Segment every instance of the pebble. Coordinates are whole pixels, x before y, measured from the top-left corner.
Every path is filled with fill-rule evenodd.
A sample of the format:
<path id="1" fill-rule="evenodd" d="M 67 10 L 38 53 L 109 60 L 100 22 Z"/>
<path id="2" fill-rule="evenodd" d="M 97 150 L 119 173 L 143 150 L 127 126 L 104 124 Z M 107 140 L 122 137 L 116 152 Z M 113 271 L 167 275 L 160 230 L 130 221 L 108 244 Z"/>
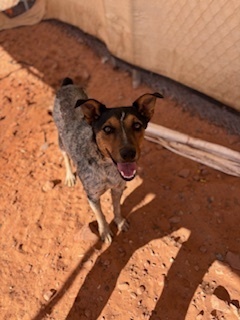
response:
<path id="1" fill-rule="evenodd" d="M 90 318 L 91 316 L 91 310 L 87 309 L 85 309 L 84 314 L 87 318 Z"/>
<path id="2" fill-rule="evenodd" d="M 136 299 L 138 295 L 136 294 L 138 293 L 132 292 L 131 292 L 130 296 L 132 297 L 130 298 Z"/>
<path id="3" fill-rule="evenodd" d="M 213 309 L 220 311 L 224 313 L 230 313 L 230 309 L 227 303 L 224 301 L 220 299 L 216 296 L 213 294 L 211 297 L 211 305 Z"/>
<path id="4" fill-rule="evenodd" d="M 107 259 L 108 260 L 104 260 L 103 263 L 104 266 L 107 267 L 111 264 L 111 261 Z"/>
<path id="5" fill-rule="evenodd" d="M 202 176 L 206 176 L 209 175 L 209 171 L 208 170 L 203 168 L 202 170 L 201 168 L 201 174 Z"/>
<path id="6" fill-rule="evenodd" d="M 181 217 L 177 216 L 172 216 L 174 217 L 169 218 L 169 222 L 172 223 L 176 224 L 180 222 L 181 221 Z"/>
<path id="7" fill-rule="evenodd" d="M 224 275 L 224 271 L 222 263 L 217 260 L 216 260 L 214 264 L 215 266 L 214 270 L 217 275 Z"/>
<path id="8" fill-rule="evenodd" d="M 43 192 L 47 192 L 51 191 L 54 187 L 54 182 L 52 181 L 48 181 L 43 185 L 42 190 Z"/>
<path id="9" fill-rule="evenodd" d="M 199 247 L 200 252 L 205 253 L 207 252 L 207 247 L 203 245 L 201 247 L 200 245 L 200 249 Z"/>
<path id="10" fill-rule="evenodd" d="M 193 178 L 194 181 L 200 181 L 200 179 L 199 175 L 194 175 Z"/>
<path id="11" fill-rule="evenodd" d="M 122 291 L 128 290 L 129 288 L 129 283 L 127 282 L 123 282 L 118 284 L 118 289 Z"/>
<path id="12" fill-rule="evenodd" d="M 31 264 L 30 264 L 26 265 L 26 267 L 24 269 L 25 272 L 30 273 L 33 267 Z"/>
<path id="13" fill-rule="evenodd" d="M 137 290 L 137 294 L 140 295 L 146 290 L 145 286 L 143 285 L 141 285 Z"/>
<path id="14" fill-rule="evenodd" d="M 200 269 L 198 265 L 195 265 L 194 268 L 196 271 L 199 271 Z"/>
<path id="15" fill-rule="evenodd" d="M 220 253 L 216 253 L 215 255 L 217 259 L 217 260 L 222 261 L 224 261 L 224 258 L 222 254 Z"/>
<path id="16" fill-rule="evenodd" d="M 200 320 L 203 319 L 204 312 L 202 311 L 196 316 L 196 320 Z"/>
<path id="17" fill-rule="evenodd" d="M 237 270 L 240 270 L 240 254 L 229 251 L 228 251 L 226 255 L 226 260 L 229 265 L 233 268 Z"/>
<path id="18" fill-rule="evenodd" d="M 103 56 L 101 59 L 101 63 L 104 64 L 108 62 L 109 58 L 108 56 Z"/>
<path id="19" fill-rule="evenodd" d="M 56 294 L 57 290 L 54 289 L 50 289 L 50 290 L 45 293 L 44 292 L 43 298 L 47 301 L 48 301 L 52 298 L 54 298 L 52 297 Z"/>
<path id="20" fill-rule="evenodd" d="M 93 260 L 89 260 L 84 263 L 84 267 L 87 269 L 91 269 L 93 265 Z"/>
<path id="21" fill-rule="evenodd" d="M 147 269 L 151 264 L 151 261 L 150 260 L 146 260 L 148 261 L 144 262 L 143 266 L 145 266 L 143 267 Z"/>
<path id="22" fill-rule="evenodd" d="M 41 146 L 40 150 L 42 151 L 46 151 L 47 150 L 49 146 L 47 142 L 46 142 Z"/>
<path id="23" fill-rule="evenodd" d="M 179 171 L 178 176 L 185 179 L 189 177 L 190 173 L 190 170 L 185 168 L 186 169 L 181 169 L 183 170 Z"/>

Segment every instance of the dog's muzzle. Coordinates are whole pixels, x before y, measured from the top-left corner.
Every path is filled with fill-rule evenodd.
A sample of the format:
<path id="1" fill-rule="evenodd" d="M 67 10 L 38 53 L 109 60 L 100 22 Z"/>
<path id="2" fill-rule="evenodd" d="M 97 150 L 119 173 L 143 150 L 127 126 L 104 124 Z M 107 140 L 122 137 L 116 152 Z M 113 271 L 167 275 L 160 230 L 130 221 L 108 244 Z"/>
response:
<path id="1" fill-rule="evenodd" d="M 121 176 L 124 180 L 129 181 L 133 179 L 135 177 L 137 169 L 137 165 L 135 161 L 129 161 L 130 159 L 126 157 L 123 160 L 123 162 L 116 162 L 109 151 L 106 149 L 107 152 L 109 156 L 113 162 L 116 166 Z M 131 158 L 135 158 L 136 153 L 134 153 L 134 157 L 133 156 L 133 151 L 132 154 Z M 124 161 L 125 160 L 127 161 Z"/>

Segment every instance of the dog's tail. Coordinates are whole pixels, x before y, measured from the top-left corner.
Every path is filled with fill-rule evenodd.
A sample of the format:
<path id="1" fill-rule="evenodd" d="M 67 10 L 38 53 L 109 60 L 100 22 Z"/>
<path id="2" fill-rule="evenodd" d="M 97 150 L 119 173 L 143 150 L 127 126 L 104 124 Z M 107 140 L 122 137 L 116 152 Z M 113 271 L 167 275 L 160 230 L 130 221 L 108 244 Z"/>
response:
<path id="1" fill-rule="evenodd" d="M 67 77 L 63 80 L 62 85 L 63 86 L 64 86 L 68 85 L 73 84 L 73 80 L 70 78 Z"/>

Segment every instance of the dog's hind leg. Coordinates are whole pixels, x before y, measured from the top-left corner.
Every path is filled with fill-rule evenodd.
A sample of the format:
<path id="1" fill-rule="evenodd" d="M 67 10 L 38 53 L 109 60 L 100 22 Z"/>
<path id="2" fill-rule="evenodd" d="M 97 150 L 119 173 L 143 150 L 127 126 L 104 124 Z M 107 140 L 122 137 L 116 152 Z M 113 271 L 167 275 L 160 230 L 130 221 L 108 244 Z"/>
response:
<path id="1" fill-rule="evenodd" d="M 59 146 L 61 150 L 63 157 L 66 171 L 65 184 L 66 185 L 69 187 L 70 187 L 74 186 L 76 182 L 76 178 L 72 171 L 70 160 L 68 154 L 64 151 L 64 147 L 61 139 L 59 135 Z"/>
<path id="2" fill-rule="evenodd" d="M 114 222 L 115 222 L 117 226 L 119 231 L 126 231 L 129 229 L 129 225 L 126 219 L 122 217 L 121 212 L 120 202 L 123 191 L 123 189 L 111 189 L 112 201 L 113 205 L 114 217 Z"/>
<path id="3" fill-rule="evenodd" d="M 98 223 L 99 232 L 102 240 L 106 243 L 111 243 L 112 241 L 112 234 L 110 229 L 102 212 L 101 206 L 100 204 L 100 200 L 93 201 L 88 198 L 89 203 L 91 208 L 95 215 Z"/>

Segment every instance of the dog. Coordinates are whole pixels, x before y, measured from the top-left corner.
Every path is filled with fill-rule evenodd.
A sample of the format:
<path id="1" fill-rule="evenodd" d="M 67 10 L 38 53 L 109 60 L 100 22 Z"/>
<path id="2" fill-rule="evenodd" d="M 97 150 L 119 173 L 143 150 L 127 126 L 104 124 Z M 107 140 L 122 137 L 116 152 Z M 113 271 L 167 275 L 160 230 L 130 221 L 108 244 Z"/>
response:
<path id="1" fill-rule="evenodd" d="M 72 171 L 70 162 L 70 158 L 75 165 L 77 170 L 77 175 L 80 179 L 87 196 L 90 206 L 95 214 L 97 220 L 99 233 L 103 241 L 109 244 L 112 240 L 112 233 L 101 210 L 100 197 L 106 190 L 111 189 L 111 193 L 114 213 L 114 220 L 119 231 L 126 231 L 129 226 L 125 218 L 122 217 L 120 207 L 120 201 L 126 182 L 131 180 L 135 177 L 137 168 L 137 162 L 140 156 L 140 147 L 144 136 L 144 132 L 148 123 L 153 116 L 155 103 L 157 98 L 163 98 L 162 94 L 156 93 L 150 94 L 148 93 L 141 96 L 130 106 L 124 107 L 108 108 L 100 102 L 94 99 L 89 99 L 84 90 L 73 83 L 70 78 L 65 78 L 61 86 L 56 95 L 53 112 L 53 118 L 58 130 L 59 146 L 62 152 L 66 169 L 66 176 L 65 183 L 69 186 L 75 185 L 75 176 Z"/>

